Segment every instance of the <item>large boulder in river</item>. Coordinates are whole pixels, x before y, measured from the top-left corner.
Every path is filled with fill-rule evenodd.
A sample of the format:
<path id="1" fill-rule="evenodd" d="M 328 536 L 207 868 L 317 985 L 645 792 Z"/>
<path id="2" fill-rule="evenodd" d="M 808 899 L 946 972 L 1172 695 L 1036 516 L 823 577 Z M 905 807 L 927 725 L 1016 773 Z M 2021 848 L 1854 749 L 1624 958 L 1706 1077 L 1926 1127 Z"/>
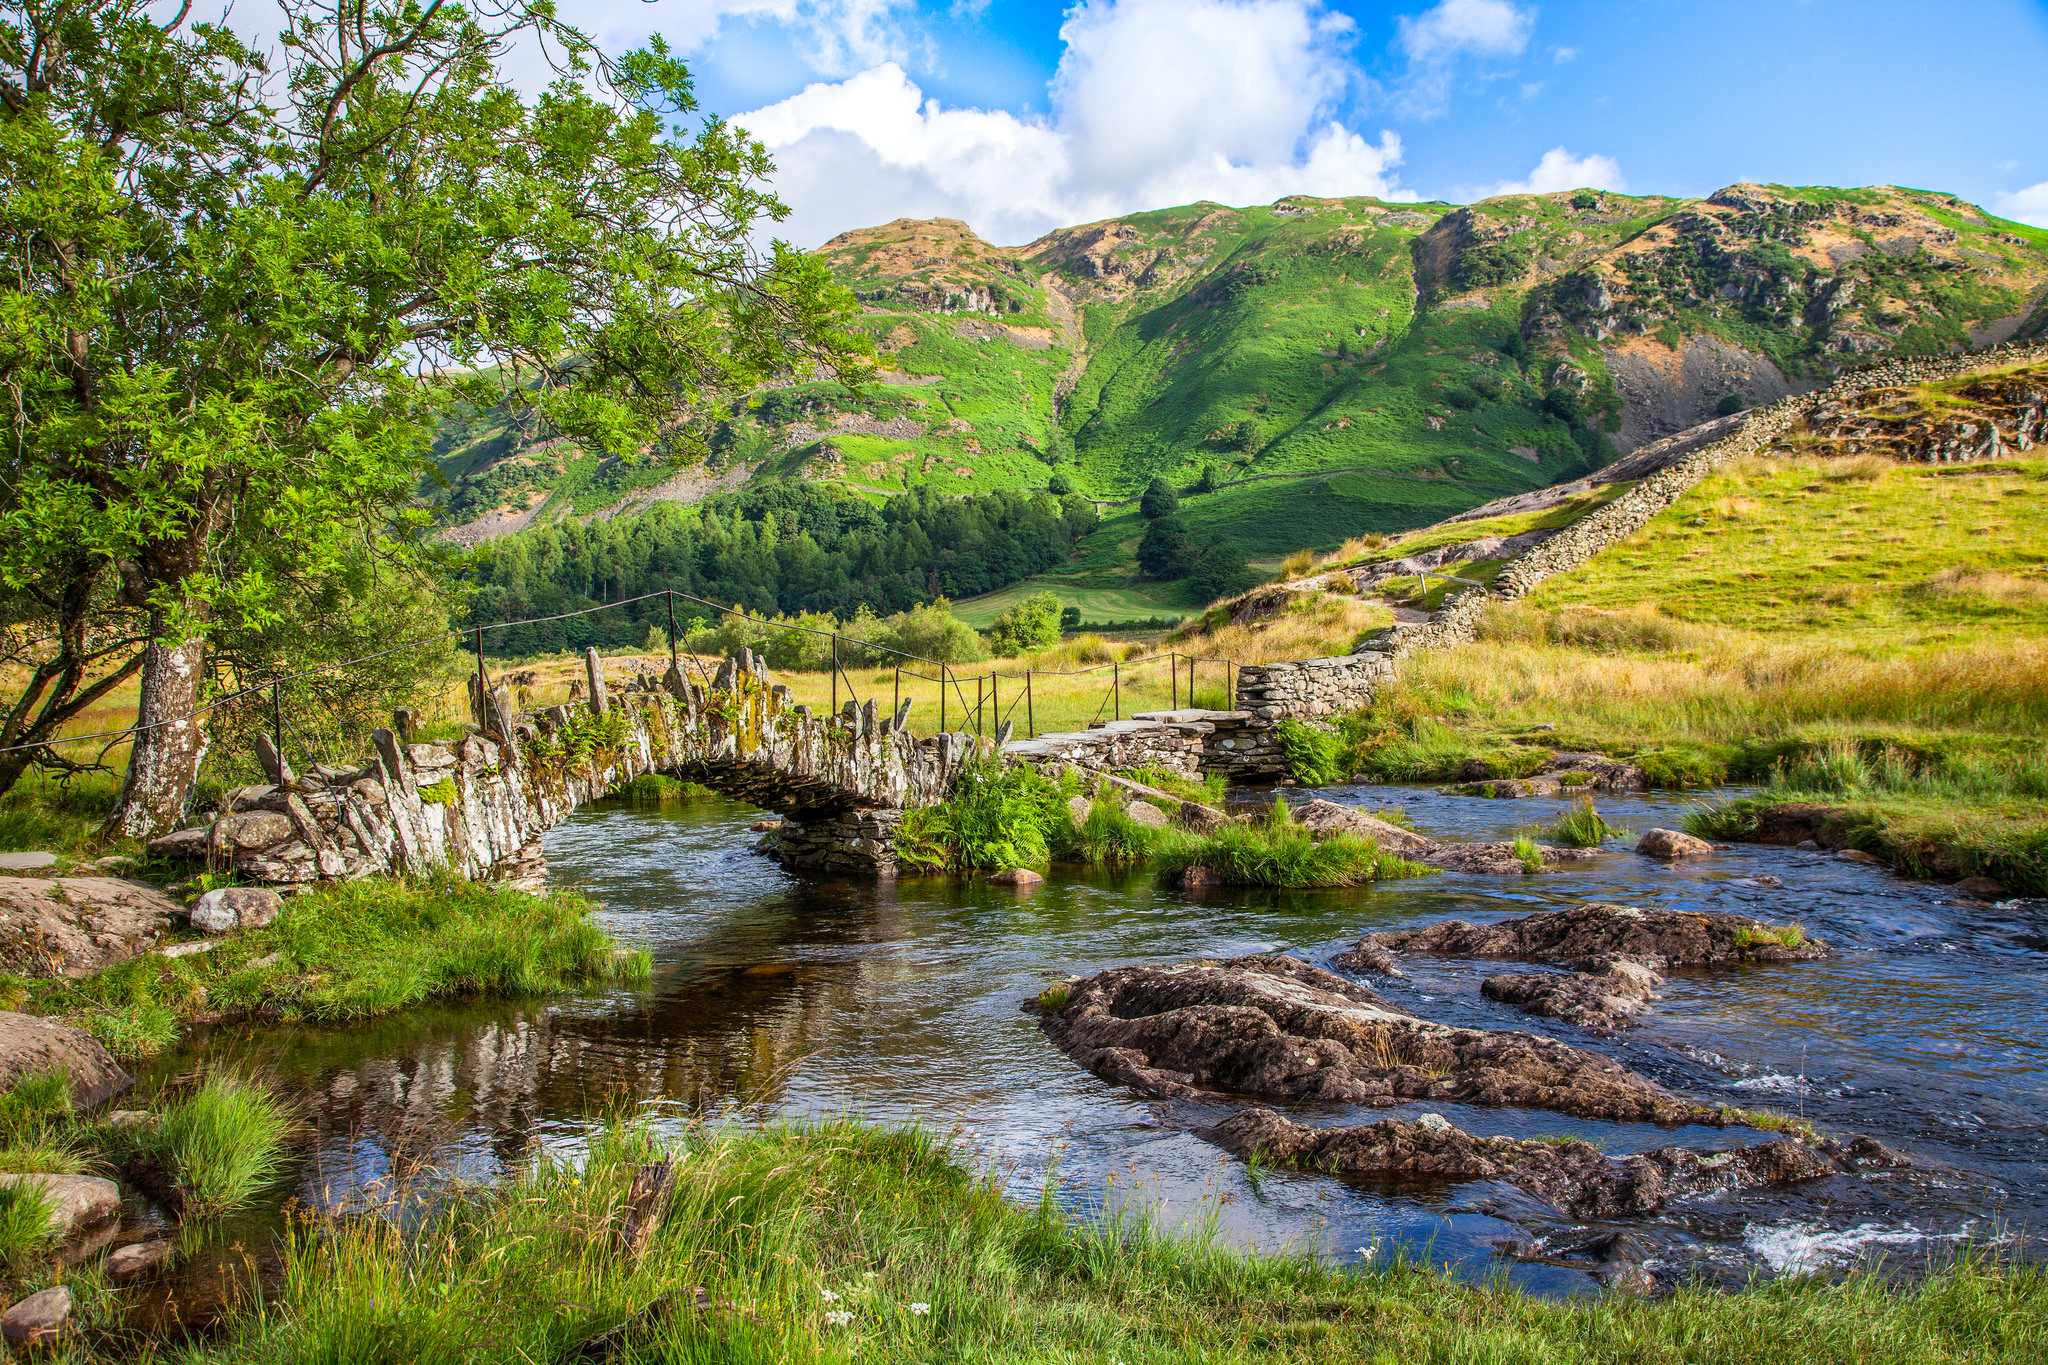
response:
<path id="1" fill-rule="evenodd" d="M 1217 1091 L 1353 1104 L 1386 1105 L 1415 1101 L 1542 1108 L 1590 1118 L 1667 1123 L 1726 1123 L 1723 1110 L 1681 1099 L 1611 1059 L 1534 1034 L 1453 1028 L 1416 1017 L 1358 984 L 1289 957 L 1256 956 L 1185 965 L 1118 967 L 1071 985 L 1064 1005 L 1044 1010 L 1043 1025 L 1051 1040 L 1084 1068 L 1148 1095 L 1182 1098 Z"/>
<path id="2" fill-rule="evenodd" d="M 0 1094 L 21 1080 L 61 1069 L 68 1077 L 73 1108 L 82 1110 L 93 1108 L 133 1086 L 133 1077 L 124 1071 L 100 1042 L 81 1029 L 44 1017 L 0 1011 Z"/>
<path id="3" fill-rule="evenodd" d="M 1428 1114 L 1414 1124 L 1391 1120 L 1356 1127 L 1318 1128 L 1296 1123 L 1266 1108 L 1243 1111 L 1197 1134 L 1239 1156 L 1336 1174 L 1511 1182 L 1572 1219 L 1636 1218 L 1656 1212 L 1677 1196 L 1805 1182 L 1843 1174 L 1908 1165 L 1906 1158 L 1865 1137 L 1847 1143 L 1823 1137 L 1782 1137 L 1769 1143 L 1712 1151 L 1673 1146 L 1615 1158 L 1579 1139 L 1556 1141 L 1475 1136 Z"/>
<path id="4" fill-rule="evenodd" d="M 1295 807 L 1290 813 L 1293 821 L 1320 837 L 1335 833 L 1343 833 L 1371 839 L 1383 850 L 1405 857 L 1418 858 L 1436 849 L 1439 842 L 1426 836 L 1370 815 L 1358 809 L 1319 798 Z"/>
<path id="5" fill-rule="evenodd" d="M 30 977 L 81 976 L 124 962 L 152 949 L 180 907 L 155 887 L 114 877 L 90 876 L 50 878 L 0 877 L 0 969 Z"/>
<path id="6" fill-rule="evenodd" d="M 1668 861 L 1675 861 L 1713 856 L 1713 845 L 1703 839 L 1685 832 L 1653 827 L 1640 837 L 1635 849 L 1638 854 Z"/>
<path id="7" fill-rule="evenodd" d="M 79 1228 L 108 1221 L 119 1213 L 121 1198 L 119 1186 L 112 1180 L 86 1175 L 62 1173 L 0 1173 L 0 1188 L 21 1187 L 36 1190 L 50 1211 L 50 1235 L 61 1240 Z"/>

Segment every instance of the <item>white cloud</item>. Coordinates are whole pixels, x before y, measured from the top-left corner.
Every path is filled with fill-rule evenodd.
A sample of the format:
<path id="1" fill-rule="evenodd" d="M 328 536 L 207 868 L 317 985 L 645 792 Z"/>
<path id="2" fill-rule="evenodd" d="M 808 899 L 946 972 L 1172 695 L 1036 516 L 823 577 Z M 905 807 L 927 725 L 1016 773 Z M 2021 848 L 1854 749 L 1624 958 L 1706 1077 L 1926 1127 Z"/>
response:
<path id="1" fill-rule="evenodd" d="M 2039 227 L 2048 228 L 2048 180 L 2012 193 L 2003 193 L 1997 196 L 1994 206 L 1996 212 L 2002 217 Z"/>
<path id="2" fill-rule="evenodd" d="M 1527 178 L 1517 181 L 1506 181 L 1466 191 L 1472 199 L 1511 194 L 1541 194 L 1581 188 L 1618 191 L 1626 187 L 1618 162 L 1599 153 L 1575 158 L 1562 145 L 1546 152 Z"/>
<path id="3" fill-rule="evenodd" d="M 1256 204 L 1294 193 L 1414 198 L 1395 183 L 1402 154 L 1399 137 L 1385 132 L 1375 144 L 1329 117 L 1357 74 L 1348 54 L 1354 26 L 1315 0 L 1085 0 L 1069 11 L 1061 32 L 1067 48 L 1051 86 L 1051 116 L 1025 119 L 1005 111 L 943 107 L 890 61 L 841 81 L 815 84 L 786 100 L 733 120 L 768 144 L 778 163 L 776 187 L 793 212 L 779 232 L 808 247 L 847 229 L 903 216 L 957 216 L 999 243 L 1024 242 L 1053 227 L 1199 199 Z"/>
<path id="4" fill-rule="evenodd" d="M 1554 64 L 1564 64 L 1574 60 L 1577 55 L 1576 49 L 1568 46 L 1560 46 L 1552 49 Z"/>
<path id="5" fill-rule="evenodd" d="M 1443 0 L 1420 16 L 1397 17 L 1398 36 L 1395 44 L 1414 61 L 1425 63 L 1443 62 L 1461 53 L 1489 56 L 1511 56 L 1521 53 L 1534 29 L 1535 11 L 1520 9 L 1506 0 Z"/>

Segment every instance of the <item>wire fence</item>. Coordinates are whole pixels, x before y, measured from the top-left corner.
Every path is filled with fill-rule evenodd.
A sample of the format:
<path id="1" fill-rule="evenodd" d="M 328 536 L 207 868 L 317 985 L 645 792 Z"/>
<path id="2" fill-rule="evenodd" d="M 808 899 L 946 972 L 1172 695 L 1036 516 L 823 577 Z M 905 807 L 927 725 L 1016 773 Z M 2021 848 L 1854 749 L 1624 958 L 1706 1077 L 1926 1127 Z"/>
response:
<path id="1" fill-rule="evenodd" d="M 1020 705 L 1027 736 L 1037 736 L 1034 678 L 1110 675 L 1091 720 L 1123 720 L 1125 677 L 1151 665 L 1166 665 L 1172 707 L 1181 708 L 1185 664 L 1185 700 L 1193 708 L 1199 666 L 1214 665 L 1222 671 L 1226 707 L 1235 707 L 1235 662 L 1174 651 L 1077 668 L 1001 670 L 962 674 L 950 663 L 835 631 L 760 616 L 673 589 L 662 589 L 569 612 L 477 625 L 424 636 L 379 651 L 288 673 L 238 688 L 179 715 L 113 730 L 57 736 L 0 745 L 0 753 L 29 751 L 82 742 L 107 741 L 107 749 L 146 731 L 186 723 L 241 701 L 269 694 L 273 746 L 282 757 L 288 730 L 312 758 L 312 745 L 284 718 L 283 689 L 287 684 L 412 650 L 463 640 L 476 653 L 479 718 L 492 689 L 485 649 L 486 633 L 616 610 L 644 601 L 666 599 L 670 667 L 680 675 L 686 656 L 710 687 L 712 680 L 697 654 L 680 649 L 676 613 L 678 600 L 711 611 L 714 619 L 729 618 L 780 631 L 797 631 L 829 639 L 833 713 L 841 712 L 840 687 L 856 707 L 863 704 L 848 665 L 861 668 L 860 658 L 878 653 L 893 659 L 892 713 L 901 710 L 904 678 L 934 683 L 938 686 L 941 731 L 956 714 L 962 726 L 982 736 L 1015 725 Z M 1008 704 L 1003 701 L 1003 683 L 1012 683 Z M 975 700 L 968 702 L 966 687 L 973 684 Z M 937 671 L 920 673 L 917 664 Z M 21 740 L 25 725 L 11 738 Z"/>

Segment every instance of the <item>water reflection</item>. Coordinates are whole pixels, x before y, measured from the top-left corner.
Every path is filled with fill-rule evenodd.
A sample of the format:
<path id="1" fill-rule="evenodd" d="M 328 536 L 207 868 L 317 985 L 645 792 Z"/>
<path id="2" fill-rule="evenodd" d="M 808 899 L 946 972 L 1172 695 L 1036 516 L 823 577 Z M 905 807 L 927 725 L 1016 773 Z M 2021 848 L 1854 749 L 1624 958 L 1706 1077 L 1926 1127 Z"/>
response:
<path id="1" fill-rule="evenodd" d="M 1731 1278 L 1869 1247 L 1900 1255 L 2001 1217 L 2032 1222 L 2045 1187 L 2039 1114 L 2048 1098 L 2043 954 L 2026 910 L 1965 908 L 1949 891 L 1789 849 L 1741 849 L 1674 869 L 1620 851 L 1582 872 L 1522 880 L 1445 876 L 1354 891 L 1183 897 L 1141 875 L 1056 875 L 1028 895 L 972 883 L 920 879 L 885 885 L 798 880 L 747 852 L 752 809 L 713 798 L 685 807 L 590 809 L 548 836 L 555 876 L 599 900 L 606 929 L 655 956 L 651 986 L 550 1001 L 426 1011 L 351 1029 L 222 1029 L 202 1049 L 257 1062 L 305 1095 L 314 1136 L 296 1185 L 300 1200 L 329 1207 L 383 1178 L 422 1167 L 483 1180 L 549 1146 L 571 1149 L 607 1110 L 632 1106 L 664 1114 L 853 1115 L 949 1128 L 1029 1195 L 1053 1170 L 1074 1206 L 1143 1197 L 1173 1222 L 1216 1214 L 1226 1235 L 1246 1243 L 1314 1242 L 1345 1258 L 1376 1242 L 1428 1243 L 1434 1253 L 1487 1269 L 1493 1243 L 1541 1212 L 1508 1187 L 1366 1187 L 1315 1176 L 1249 1172 L 1185 1131 L 1230 1112 L 1229 1103 L 1156 1106 L 1099 1082 L 1050 1047 L 1018 1005 L 1050 981 L 1119 964 L 1286 949 L 1321 963 L 1368 929 L 1449 916 L 1494 918 L 1593 898 L 1798 920 L 1839 950 L 1831 962 L 1674 975 L 1646 1026 L 1612 1041 L 1545 1026 L 1700 1097 L 1796 1110 L 1830 1129 L 1869 1132 L 1922 1158 L 1934 1174 L 1827 1182 L 1787 1197 L 1703 1199 L 1676 1208 L 1645 1233 L 1665 1262 Z M 1531 1027 L 1530 1019 L 1477 995 L 1487 964 L 1413 959 L 1409 980 L 1374 984 L 1423 1015 L 1481 1027 Z M 1491 802 L 1382 790 L 1334 794 L 1369 805 L 1401 798 L 1419 828 L 1454 837 L 1501 837 L 1550 816 L 1551 802 Z M 1520 1135 L 1587 1132 L 1617 1152 L 1683 1140 L 1712 1146 L 1745 1135 L 1592 1124 L 1524 1111 L 1444 1111 L 1461 1127 Z M 1610 817 L 1637 828 L 1676 822 L 1679 802 L 1609 799 Z M 1567 1268 L 1516 1266 L 1525 1284 L 1562 1291 L 1588 1284 Z M 1299 1107 L 1307 1121 L 1341 1122 L 1417 1113 Z M 1741 884 L 1767 872 L 1785 880 L 1776 890 Z"/>

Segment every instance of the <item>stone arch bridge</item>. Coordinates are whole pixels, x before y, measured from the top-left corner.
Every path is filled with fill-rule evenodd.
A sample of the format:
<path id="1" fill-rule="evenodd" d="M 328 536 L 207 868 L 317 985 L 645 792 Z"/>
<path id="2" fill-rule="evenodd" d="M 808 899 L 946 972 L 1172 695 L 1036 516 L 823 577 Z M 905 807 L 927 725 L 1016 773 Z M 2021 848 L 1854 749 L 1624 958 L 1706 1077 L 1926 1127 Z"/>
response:
<path id="1" fill-rule="evenodd" d="M 592 699 L 531 714 L 515 714 L 505 687 L 471 699 L 482 720 L 476 731 L 455 742 L 405 742 L 385 728 L 373 731 L 371 757 L 354 770 L 320 765 L 302 776 L 288 769 L 265 740 L 258 746 L 272 782 L 229 792 L 213 819 L 151 843 L 152 855 L 195 859 L 275 884 L 447 871 L 472 879 L 536 883 L 543 872 L 540 835 L 575 810 L 651 772 L 695 782 L 785 815 L 778 856 L 796 867 L 875 874 L 894 870 L 893 835 L 904 808 L 941 801 L 984 742 L 965 732 L 918 738 L 903 728 L 910 706 L 883 716 L 874 700 L 820 716 L 791 701 L 789 690 L 772 682 L 764 665 L 744 649 L 704 685 L 672 668 L 662 681 L 610 694 L 594 653 L 587 656 Z"/>

